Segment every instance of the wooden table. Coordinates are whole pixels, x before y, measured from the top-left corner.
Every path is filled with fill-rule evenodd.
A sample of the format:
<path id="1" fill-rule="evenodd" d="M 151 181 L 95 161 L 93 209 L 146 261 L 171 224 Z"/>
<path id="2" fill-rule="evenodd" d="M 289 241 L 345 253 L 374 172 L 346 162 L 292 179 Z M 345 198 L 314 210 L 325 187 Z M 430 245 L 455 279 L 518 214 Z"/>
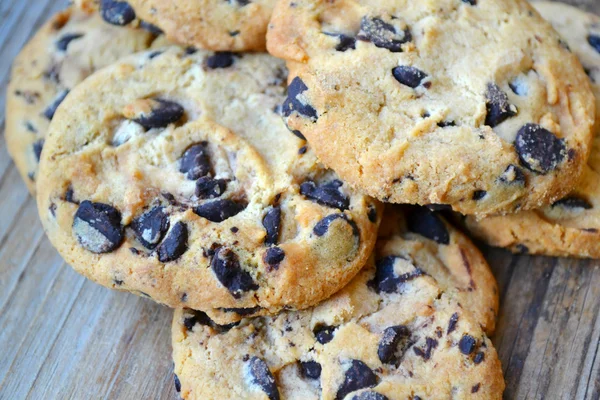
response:
<path id="1" fill-rule="evenodd" d="M 64 263 L 45 237 L 38 219 L 34 200 L 29 195 L 7 153 L 3 134 L 0 138 L 0 399 L 175 399 L 170 352 L 170 326 L 172 311 L 140 297 L 111 291 L 84 279 Z M 502 301 L 495 343 L 501 357 L 507 385 L 505 397 L 509 399 L 600 399 L 600 262 L 512 255 L 502 250 L 483 247 L 498 280 Z M 30 36 L 50 14 L 67 4 L 65 0 L 0 0 L 0 125 L 4 120 L 4 96 L 11 60 Z M 589 10 L 600 13 L 600 0 L 570 0 Z"/>

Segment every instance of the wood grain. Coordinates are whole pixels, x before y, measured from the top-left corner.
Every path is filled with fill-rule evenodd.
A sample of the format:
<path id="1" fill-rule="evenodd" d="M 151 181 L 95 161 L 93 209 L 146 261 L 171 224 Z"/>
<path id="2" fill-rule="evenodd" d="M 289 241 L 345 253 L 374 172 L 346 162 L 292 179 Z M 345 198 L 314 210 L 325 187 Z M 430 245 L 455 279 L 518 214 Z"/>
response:
<path id="1" fill-rule="evenodd" d="M 8 156 L 3 134 L 0 138 L 0 399 L 175 399 L 170 352 L 170 310 L 143 298 L 108 290 L 85 280 L 63 262 L 43 234 L 35 207 Z M 507 384 L 505 399 L 600 399 L 600 261 L 514 256 L 502 250 L 482 247 L 498 280 L 501 293 L 501 306 L 497 332 L 493 340 L 500 354 Z M 7 1 L 0 2 L 0 123 L 4 121 L 4 96 L 11 60 L 31 35 L 51 14 L 65 5 L 66 1 L 40 0 Z M 600 0 L 570 0 L 571 4 L 600 13 Z"/>

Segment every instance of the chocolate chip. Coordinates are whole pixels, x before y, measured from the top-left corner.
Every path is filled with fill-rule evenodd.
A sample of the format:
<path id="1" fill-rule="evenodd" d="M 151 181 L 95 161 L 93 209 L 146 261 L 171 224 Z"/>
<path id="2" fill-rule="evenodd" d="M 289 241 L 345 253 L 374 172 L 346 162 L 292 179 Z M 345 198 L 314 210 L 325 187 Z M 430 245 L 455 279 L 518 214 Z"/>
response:
<path id="1" fill-rule="evenodd" d="M 470 5 L 475 6 L 477 3 L 477 1 L 475 0 L 462 0 L 462 2 Z"/>
<path id="2" fill-rule="evenodd" d="M 228 219 L 236 215 L 246 208 L 247 203 L 237 202 L 227 199 L 220 199 L 214 201 L 208 202 L 194 208 L 194 212 L 198 215 L 210 221 L 219 223 Z"/>
<path id="3" fill-rule="evenodd" d="M 378 357 L 382 363 L 391 364 L 398 364 L 407 349 L 410 345 L 410 339 L 411 333 L 407 326 L 399 325 L 386 328 L 384 331 L 378 346 Z"/>
<path id="4" fill-rule="evenodd" d="M 298 130 L 291 130 L 291 131 L 295 136 L 304 141 L 306 141 L 306 137 Z"/>
<path id="5" fill-rule="evenodd" d="M 124 238 L 121 222 L 121 214 L 118 210 L 111 206 L 103 203 L 93 203 L 87 200 L 81 203 L 75 215 L 72 228 L 74 233 L 82 247 L 96 254 L 112 252 L 120 246 Z"/>
<path id="6" fill-rule="evenodd" d="M 37 161 L 39 162 L 40 161 L 41 153 L 42 152 L 45 141 L 44 139 L 41 139 L 33 143 L 33 151 Z"/>
<path id="7" fill-rule="evenodd" d="M 483 190 L 477 190 L 473 192 L 472 196 L 472 200 L 477 201 L 482 199 L 487 196 L 487 192 Z"/>
<path id="8" fill-rule="evenodd" d="M 303 146 L 298 150 L 298 154 L 301 155 L 305 154 L 306 153 L 308 148 L 306 147 L 308 146 Z"/>
<path id="9" fill-rule="evenodd" d="M 449 234 L 445 224 L 437 214 L 424 207 L 412 206 L 406 213 L 407 227 L 409 231 L 419 234 L 440 244 L 448 245 L 450 241 Z"/>
<path id="10" fill-rule="evenodd" d="M 368 207 L 367 215 L 370 222 L 375 223 L 377 222 L 377 210 L 375 206 L 371 204 L 369 204 Z"/>
<path id="11" fill-rule="evenodd" d="M 181 383 L 177 375 L 175 373 L 174 375 L 174 383 L 176 392 L 179 393 L 181 392 Z"/>
<path id="12" fill-rule="evenodd" d="M 187 179 L 192 180 L 196 180 L 211 173 L 211 167 L 207 149 L 207 143 L 205 142 L 192 145 L 186 149 L 181 158 L 179 172 L 186 174 Z"/>
<path id="13" fill-rule="evenodd" d="M 427 76 L 427 74 L 420 70 L 414 67 L 408 66 L 399 66 L 392 69 L 393 76 L 398 82 L 409 87 L 414 88 L 418 87 L 423 81 Z"/>
<path id="14" fill-rule="evenodd" d="M 574 196 L 568 196 L 553 203 L 552 206 L 553 208 L 558 206 L 570 209 L 578 209 L 578 208 L 587 210 L 593 208 L 593 205 L 586 200 L 582 198 Z"/>
<path id="15" fill-rule="evenodd" d="M 164 262 L 169 262 L 177 260 L 180 257 L 187 251 L 188 247 L 187 243 L 188 239 L 188 230 L 186 224 L 180 221 L 179 221 L 172 228 L 158 248 L 157 251 L 159 261 Z"/>
<path id="16" fill-rule="evenodd" d="M 231 250 L 224 247 L 216 248 L 211 264 L 211 268 L 219 281 L 223 286 L 227 288 L 234 298 L 239 298 L 246 292 L 256 290 L 259 288 L 249 273 L 241 268 L 237 255 Z"/>
<path id="17" fill-rule="evenodd" d="M 342 220 L 349 224 L 355 237 L 359 237 L 359 231 L 357 226 L 355 222 L 351 220 L 344 214 L 339 213 L 337 214 L 331 214 L 325 217 L 317 223 L 313 229 L 313 233 L 319 237 L 325 235 L 328 231 L 331 224 L 332 223 L 337 220 Z"/>
<path id="18" fill-rule="evenodd" d="M 401 52 L 402 50 L 401 45 L 412 40 L 412 37 L 408 29 L 404 30 L 398 29 L 391 24 L 384 21 L 378 17 L 373 17 L 373 18 L 365 16 L 361 21 L 361 29 L 357 36 L 358 39 L 372 42 L 376 47 L 388 49 L 392 52 Z"/>
<path id="19" fill-rule="evenodd" d="M 344 52 L 350 49 L 355 49 L 356 40 L 354 37 L 345 35 L 340 33 L 333 33 L 323 32 L 325 35 L 335 37 L 339 40 L 339 43 L 335 46 L 336 51 Z"/>
<path id="20" fill-rule="evenodd" d="M 264 216 L 262 222 L 263 227 L 266 229 L 266 234 L 264 242 L 266 246 L 277 244 L 280 230 L 281 210 L 279 206 L 271 208 Z"/>
<path id="21" fill-rule="evenodd" d="M 60 39 L 56 42 L 56 46 L 59 51 L 66 51 L 68 47 L 68 46 L 72 41 L 80 38 L 84 36 L 84 34 L 78 33 L 69 33 L 71 34 L 66 34 L 59 38 Z"/>
<path id="22" fill-rule="evenodd" d="M 475 356 L 473 360 L 475 364 L 480 364 L 483 360 L 484 362 L 485 356 L 484 352 L 478 352 Z"/>
<path id="23" fill-rule="evenodd" d="M 169 228 L 169 219 L 163 206 L 157 206 L 132 221 L 131 227 L 137 238 L 145 248 L 154 249 L 160 242 Z"/>
<path id="24" fill-rule="evenodd" d="M 322 205 L 334 208 L 337 208 L 343 211 L 349 208 L 350 199 L 342 192 L 341 188 L 344 184 L 338 180 L 333 180 L 325 184 L 318 186 L 312 181 L 306 181 L 300 185 L 300 193 L 309 199 L 314 201 Z"/>
<path id="25" fill-rule="evenodd" d="M 279 392 L 275 380 L 265 361 L 253 355 L 248 362 L 248 368 L 252 383 L 260 387 L 262 391 L 266 394 L 269 400 L 279 400 L 280 398 Z"/>
<path id="26" fill-rule="evenodd" d="M 488 83 L 485 98 L 486 96 L 486 103 L 487 113 L 485 121 L 485 125 L 492 127 L 495 127 L 507 119 L 517 114 L 517 109 L 514 105 L 510 104 L 508 97 L 505 92 L 500 89 L 501 88 L 494 83 Z"/>
<path id="27" fill-rule="evenodd" d="M 100 10 L 102 16 L 105 21 L 111 24 L 119 26 L 123 26 L 128 24 L 132 22 L 136 17 L 135 11 L 128 3 L 124 1 L 106 0 L 101 0 Z"/>
<path id="28" fill-rule="evenodd" d="M 348 394 L 357 390 L 369 387 L 373 387 L 377 385 L 377 377 L 373 371 L 362 361 L 354 359 L 350 361 L 350 366 L 345 372 L 345 377 L 343 383 L 339 388 L 336 395 L 335 400 L 343 400 Z"/>
<path id="29" fill-rule="evenodd" d="M 149 112 L 140 112 L 132 119 L 147 129 L 158 128 L 163 128 L 172 123 L 176 122 L 182 118 L 184 114 L 184 110 L 182 106 L 172 101 L 157 98 L 149 100 L 150 110 Z"/>
<path id="30" fill-rule="evenodd" d="M 227 185 L 227 181 L 223 179 L 214 179 L 207 176 L 202 176 L 196 183 L 196 187 L 195 192 L 196 196 L 200 199 L 210 199 L 219 197 L 226 191 Z"/>
<path id="31" fill-rule="evenodd" d="M 277 247 L 269 247 L 265 253 L 264 258 L 264 262 L 274 269 L 278 269 L 280 263 L 284 260 L 285 256 L 285 252 L 281 248 Z"/>
<path id="32" fill-rule="evenodd" d="M 473 337 L 467 334 L 466 334 L 460 339 L 459 344 L 459 348 L 462 354 L 468 355 L 472 353 L 475 349 L 476 341 Z"/>
<path id="33" fill-rule="evenodd" d="M 221 310 L 225 312 L 228 312 L 235 313 L 241 316 L 246 316 L 250 315 L 255 314 L 261 310 L 262 310 L 262 307 L 258 306 L 257 307 L 247 308 L 222 308 Z"/>
<path id="34" fill-rule="evenodd" d="M 319 343 L 324 344 L 328 343 L 332 340 L 334 336 L 334 332 L 337 327 L 324 325 L 316 325 L 314 329 L 313 328 L 313 333 L 316 339 Z"/>
<path id="35" fill-rule="evenodd" d="M 210 56 L 206 59 L 206 66 L 210 69 L 218 69 L 227 68 L 234 64 L 235 59 L 232 52 L 216 52 L 214 55 Z"/>
<path id="36" fill-rule="evenodd" d="M 599 53 L 600 53 L 600 35 L 590 34 L 587 38 L 588 43 Z"/>
<path id="37" fill-rule="evenodd" d="M 523 126 L 518 132 L 515 143 L 515 147 L 523 166 L 530 170 L 541 174 L 545 174 L 554 169 L 564 160 L 566 153 L 565 143 L 563 139 L 558 139 L 554 134 L 547 130 L 536 124 L 529 123 Z"/>
<path id="38" fill-rule="evenodd" d="M 385 396 L 379 393 L 372 391 L 364 391 L 359 394 L 352 397 L 352 400 L 390 400 Z"/>
<path id="39" fill-rule="evenodd" d="M 370 283 L 378 292 L 391 293 L 395 293 L 402 284 L 426 274 L 419 268 L 415 268 L 413 271 L 405 273 L 399 276 L 397 276 L 394 270 L 394 266 L 397 260 L 404 260 L 404 258 L 399 256 L 386 256 L 376 262 L 376 273 L 374 278 Z"/>
<path id="40" fill-rule="evenodd" d="M 299 77 L 295 77 L 287 89 L 287 97 L 282 106 L 282 112 L 285 117 L 289 117 L 294 111 L 304 116 L 315 120 L 318 118 L 316 110 L 310 104 L 305 104 L 302 100 L 298 98 L 302 93 L 308 90 L 308 88 L 303 81 Z"/>
<path id="41" fill-rule="evenodd" d="M 506 184 L 511 184 L 524 185 L 526 180 L 525 175 L 522 170 L 522 169 L 512 164 L 510 164 L 505 170 L 501 176 L 500 175 L 499 181 Z"/>
<path id="42" fill-rule="evenodd" d="M 43 111 L 43 115 L 49 120 L 52 120 L 55 113 L 60 104 L 61 104 L 68 94 L 70 92 L 67 90 L 63 90 L 63 91 L 59 93 L 48 107 Z"/>
<path id="43" fill-rule="evenodd" d="M 454 313 L 450 318 L 447 330 L 447 334 L 449 334 L 453 332 L 456 328 L 458 321 L 459 318 L 458 313 Z"/>
<path id="44" fill-rule="evenodd" d="M 312 379 L 319 379 L 321 374 L 322 368 L 318 362 L 314 361 L 308 361 L 306 362 L 300 362 L 300 371 L 301 375 L 305 378 Z"/>
<path id="45" fill-rule="evenodd" d="M 413 350 L 416 355 L 421 357 L 426 361 L 430 359 L 432 355 L 433 349 L 437 348 L 438 344 L 438 341 L 432 338 L 428 337 L 426 337 L 426 341 L 425 346 L 424 348 L 414 347 L 413 346 Z"/>
<path id="46" fill-rule="evenodd" d="M 211 326 L 215 323 L 208 317 L 208 315 L 202 311 L 190 310 L 188 311 L 192 313 L 193 316 L 184 318 L 183 324 L 188 331 L 192 331 L 195 325 L 198 324 L 205 326 Z"/>
<path id="47" fill-rule="evenodd" d="M 141 28 L 152 34 L 157 36 L 163 34 L 163 31 L 157 26 L 153 24 L 149 23 L 145 21 L 141 21 L 140 24 L 140 28 Z"/>
<path id="48" fill-rule="evenodd" d="M 480 387 L 480 383 L 478 383 L 471 388 L 471 393 L 477 393 L 479 391 Z"/>

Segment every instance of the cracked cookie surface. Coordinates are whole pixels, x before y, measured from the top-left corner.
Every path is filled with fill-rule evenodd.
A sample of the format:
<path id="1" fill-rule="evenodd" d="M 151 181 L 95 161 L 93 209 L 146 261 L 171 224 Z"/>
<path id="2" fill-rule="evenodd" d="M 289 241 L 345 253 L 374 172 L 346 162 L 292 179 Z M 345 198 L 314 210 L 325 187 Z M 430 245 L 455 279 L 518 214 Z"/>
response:
<path id="1" fill-rule="evenodd" d="M 54 246 L 78 272 L 105 286 L 141 294 L 170 306 L 209 310 L 220 323 L 245 316 L 276 312 L 284 307 L 303 309 L 331 295 L 349 282 L 365 263 L 373 247 L 381 214 L 380 203 L 351 189 L 318 162 L 310 147 L 287 130 L 278 111 L 284 98 L 286 70 L 283 62 L 265 54 L 232 55 L 172 47 L 133 55 L 93 75 L 71 92 L 56 113 L 42 158 L 38 188 L 38 206 L 43 225 Z"/>
<path id="2" fill-rule="evenodd" d="M 69 8 L 54 15 L 35 35 L 23 49 L 13 63 L 10 82 L 7 92 L 6 117 L 6 137 L 8 149 L 23 179 L 31 193 L 35 193 L 35 181 L 37 177 L 38 165 L 46 134 L 57 107 L 71 89 L 96 70 L 115 62 L 122 57 L 148 48 L 156 35 L 146 30 L 113 25 L 104 20 L 97 11 L 97 6 L 93 1 L 80 0 Z"/>
<path id="3" fill-rule="evenodd" d="M 297 312 L 285 311 L 275 316 L 244 319 L 238 323 L 225 326 L 216 324 L 205 313 L 176 309 L 172 326 L 176 389 L 184 400 L 203 398 L 365 400 L 469 398 L 500 399 L 504 386 L 501 368 L 496 352 L 483 330 L 487 316 L 482 304 L 497 308 L 497 300 L 481 299 L 477 291 L 464 291 L 464 267 L 455 254 L 475 246 L 435 214 L 420 208 L 399 208 L 391 213 L 386 209 L 375 256 L 347 287 L 315 307 Z M 495 284 L 486 265 L 472 269 L 480 289 L 492 291 Z M 480 263 L 480 256 L 468 250 L 465 257 L 473 266 Z"/>
<path id="4" fill-rule="evenodd" d="M 527 253 L 557 256 L 570 256 L 600 258 L 600 115 L 597 114 L 595 133 L 591 154 L 580 181 L 574 190 L 565 197 L 548 206 L 535 210 L 504 216 L 494 216 L 481 219 L 469 217 L 465 220 L 466 227 L 477 236 L 494 246 L 505 247 L 516 253 Z M 531 4 L 548 20 L 561 35 L 565 43 L 579 58 L 590 79 L 596 99 L 597 109 L 600 109 L 600 17 L 565 4 L 546 2 L 535 2 Z"/>
<path id="5" fill-rule="evenodd" d="M 268 24 L 276 0 L 128 0 L 138 15 L 144 19 L 160 27 L 171 40 L 183 44 L 216 51 L 259 51 L 265 49 L 265 38 Z"/>
<path id="6" fill-rule="evenodd" d="M 289 94 L 283 111 L 290 129 L 302 132 L 321 160 L 350 184 L 381 200 L 397 203 L 426 204 L 445 204 L 462 213 L 484 215 L 532 209 L 559 199 L 570 191 L 579 177 L 589 154 L 594 118 L 594 102 L 587 78 L 576 57 L 566 48 L 554 30 L 523 0 L 435 0 L 423 2 L 347 0 L 332 2 L 320 0 L 278 1 L 267 35 L 268 48 L 271 53 L 287 60 L 290 69 Z"/>

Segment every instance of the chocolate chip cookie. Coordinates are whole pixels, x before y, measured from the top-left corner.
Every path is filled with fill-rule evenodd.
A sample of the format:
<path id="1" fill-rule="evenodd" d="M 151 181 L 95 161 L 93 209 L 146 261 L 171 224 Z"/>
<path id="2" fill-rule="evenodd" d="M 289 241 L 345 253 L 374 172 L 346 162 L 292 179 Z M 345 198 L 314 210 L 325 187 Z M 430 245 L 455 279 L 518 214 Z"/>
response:
<path id="1" fill-rule="evenodd" d="M 68 263 L 85 276 L 107 287 L 143 294 L 169 306 L 208 310 L 236 317 L 306 307 L 332 295 L 350 281 L 364 265 L 373 248 L 381 215 L 380 203 L 351 189 L 332 171 L 323 167 L 306 143 L 288 131 L 280 116 L 287 72 L 282 61 L 265 54 L 214 53 L 173 47 L 136 54 L 94 74 L 73 90 L 55 114 L 42 158 L 38 186 L 38 207 L 47 235 Z"/>
<path id="2" fill-rule="evenodd" d="M 97 11 L 97 6 L 93 1 L 79 0 L 73 6 L 53 16 L 34 36 L 14 61 L 10 83 L 7 92 L 6 117 L 6 128 L 5 135 L 9 152 L 13 158 L 19 171 L 31 193 L 35 193 L 35 181 L 37 177 L 38 164 L 48 128 L 58 106 L 68 93 L 80 82 L 94 71 L 112 63 L 122 57 L 148 48 L 156 35 L 143 29 L 136 29 L 134 24 L 130 27 L 116 26 L 107 22 Z"/>
<path id="3" fill-rule="evenodd" d="M 577 58 L 567 49 L 557 33 L 524 0 L 440 0 L 430 1 L 299 0 L 278 2 L 266 37 L 270 53 L 287 60 L 290 71 L 288 95 L 283 112 L 289 127 L 305 136 L 321 160 L 350 184 L 381 200 L 398 203 L 451 205 L 454 210 L 467 214 L 491 214 L 533 209 L 557 200 L 572 190 L 583 169 L 589 154 L 594 118 L 594 101 L 587 77 Z"/>
<path id="4" fill-rule="evenodd" d="M 183 399 L 203 399 L 207 398 L 365 400 L 473 398 L 501 399 L 504 386 L 500 362 L 494 348 L 482 329 L 486 317 L 480 319 L 472 313 L 471 305 L 478 307 L 476 297 L 464 302 L 472 293 L 452 286 L 461 281 L 463 262 L 451 255 L 473 246 L 435 214 L 423 209 L 412 209 L 399 219 L 398 234 L 393 234 L 386 228 L 375 256 L 350 284 L 332 297 L 315 307 L 299 312 L 282 312 L 276 316 L 245 319 L 236 324 L 218 325 L 205 313 L 179 309 L 175 313 L 172 329 L 176 388 Z M 468 250 L 463 257 L 474 265 L 479 263 L 479 257 Z M 458 280 L 443 284 L 450 277 Z"/>
<path id="5" fill-rule="evenodd" d="M 170 39 L 179 43 L 216 51 L 251 51 L 264 50 L 267 27 L 276 0 L 128 0 L 139 17 L 161 28 Z"/>
<path id="6" fill-rule="evenodd" d="M 559 256 L 568 256 L 600 258 L 600 115 L 596 117 L 596 132 L 590 157 L 581 180 L 575 189 L 565 197 L 544 208 L 505 216 L 496 216 L 479 219 L 470 217 L 465 220 L 467 228 L 477 236 L 495 246 L 506 247 L 517 253 L 529 253 Z M 537 2 L 532 4 L 555 28 L 562 36 L 564 46 L 570 48 L 579 58 L 590 79 L 596 97 L 597 107 L 600 111 L 600 17 L 561 3 Z"/>

